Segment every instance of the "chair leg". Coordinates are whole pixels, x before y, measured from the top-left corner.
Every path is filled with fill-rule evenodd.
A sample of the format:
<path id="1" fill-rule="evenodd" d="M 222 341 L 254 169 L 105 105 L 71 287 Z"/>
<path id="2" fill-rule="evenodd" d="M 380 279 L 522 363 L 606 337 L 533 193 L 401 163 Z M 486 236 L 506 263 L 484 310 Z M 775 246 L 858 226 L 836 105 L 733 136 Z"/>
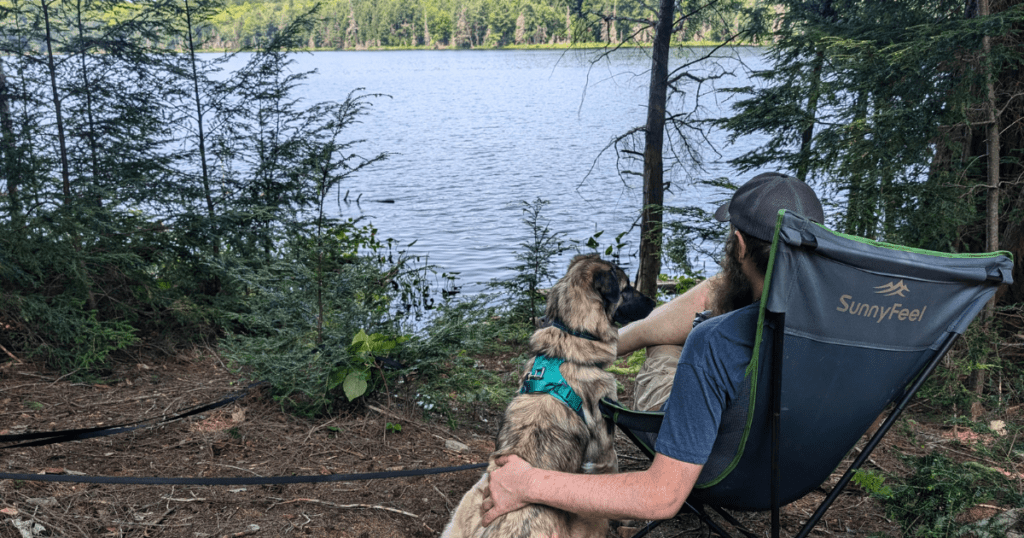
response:
<path id="1" fill-rule="evenodd" d="M 746 537 L 749 538 L 759 538 L 758 535 L 746 529 L 739 521 L 726 511 L 720 508 L 712 506 L 711 508 L 720 515 L 731 525 Z"/>
<path id="2" fill-rule="evenodd" d="M 723 538 L 732 538 L 732 536 L 720 526 L 712 520 L 703 506 L 699 504 L 695 505 L 687 502 L 688 503 L 684 503 L 684 509 L 686 509 L 698 516 L 702 524 L 706 525 L 714 533 Z"/>

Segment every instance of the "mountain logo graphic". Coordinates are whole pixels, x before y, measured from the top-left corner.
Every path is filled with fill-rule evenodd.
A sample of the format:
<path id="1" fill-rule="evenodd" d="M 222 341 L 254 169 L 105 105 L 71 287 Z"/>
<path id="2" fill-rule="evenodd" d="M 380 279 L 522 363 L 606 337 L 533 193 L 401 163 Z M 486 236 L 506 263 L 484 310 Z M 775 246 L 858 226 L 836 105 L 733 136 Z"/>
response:
<path id="1" fill-rule="evenodd" d="M 906 297 L 905 293 L 909 292 L 909 288 L 904 284 L 903 279 L 898 282 L 891 282 L 882 286 L 878 286 L 873 289 L 879 290 L 874 293 L 879 294 L 883 294 L 886 296 L 895 296 Z"/>

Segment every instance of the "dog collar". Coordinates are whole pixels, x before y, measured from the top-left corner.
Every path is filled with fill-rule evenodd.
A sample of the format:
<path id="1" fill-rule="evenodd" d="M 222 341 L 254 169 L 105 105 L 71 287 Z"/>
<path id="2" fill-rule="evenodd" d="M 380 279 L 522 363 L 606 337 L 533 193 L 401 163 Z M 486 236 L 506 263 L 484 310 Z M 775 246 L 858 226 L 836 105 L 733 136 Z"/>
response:
<path id="1" fill-rule="evenodd" d="M 588 332 L 584 331 L 576 331 L 569 328 L 558 320 L 552 320 L 551 325 L 573 336 L 593 341 L 598 341 L 599 339 L 593 335 Z"/>
<path id="2" fill-rule="evenodd" d="M 560 371 L 560 366 L 566 360 L 557 358 L 550 358 L 539 354 L 535 359 L 532 371 L 527 375 L 519 392 L 520 394 L 539 393 L 545 393 L 550 394 L 570 408 L 585 421 L 582 406 L 582 400 L 579 396 L 566 381 Z"/>

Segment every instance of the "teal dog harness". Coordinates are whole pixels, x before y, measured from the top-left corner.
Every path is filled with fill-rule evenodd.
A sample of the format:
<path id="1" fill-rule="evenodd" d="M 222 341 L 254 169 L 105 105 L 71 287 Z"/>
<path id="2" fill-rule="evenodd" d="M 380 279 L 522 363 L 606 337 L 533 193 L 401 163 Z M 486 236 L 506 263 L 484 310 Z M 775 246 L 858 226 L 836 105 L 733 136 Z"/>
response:
<path id="1" fill-rule="evenodd" d="M 567 383 L 560 371 L 560 366 L 566 360 L 540 355 L 535 358 L 532 371 L 527 375 L 519 392 L 520 394 L 539 393 L 548 393 L 569 407 L 585 421 L 582 406 L 582 400 L 574 390 Z"/>

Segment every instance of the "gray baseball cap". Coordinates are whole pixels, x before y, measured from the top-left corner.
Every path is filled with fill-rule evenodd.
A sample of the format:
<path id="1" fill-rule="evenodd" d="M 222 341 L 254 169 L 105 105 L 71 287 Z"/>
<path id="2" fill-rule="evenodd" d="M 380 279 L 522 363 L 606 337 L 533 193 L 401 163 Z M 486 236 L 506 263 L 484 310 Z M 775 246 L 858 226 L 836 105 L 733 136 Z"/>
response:
<path id="1" fill-rule="evenodd" d="M 814 191 L 805 183 L 791 176 L 773 172 L 759 174 L 737 189 L 730 200 L 717 209 L 714 215 L 719 222 L 731 222 L 736 229 L 759 239 L 770 242 L 774 234 L 778 211 L 782 209 L 789 210 L 813 221 L 824 224 L 824 215 L 821 203 Z"/>

